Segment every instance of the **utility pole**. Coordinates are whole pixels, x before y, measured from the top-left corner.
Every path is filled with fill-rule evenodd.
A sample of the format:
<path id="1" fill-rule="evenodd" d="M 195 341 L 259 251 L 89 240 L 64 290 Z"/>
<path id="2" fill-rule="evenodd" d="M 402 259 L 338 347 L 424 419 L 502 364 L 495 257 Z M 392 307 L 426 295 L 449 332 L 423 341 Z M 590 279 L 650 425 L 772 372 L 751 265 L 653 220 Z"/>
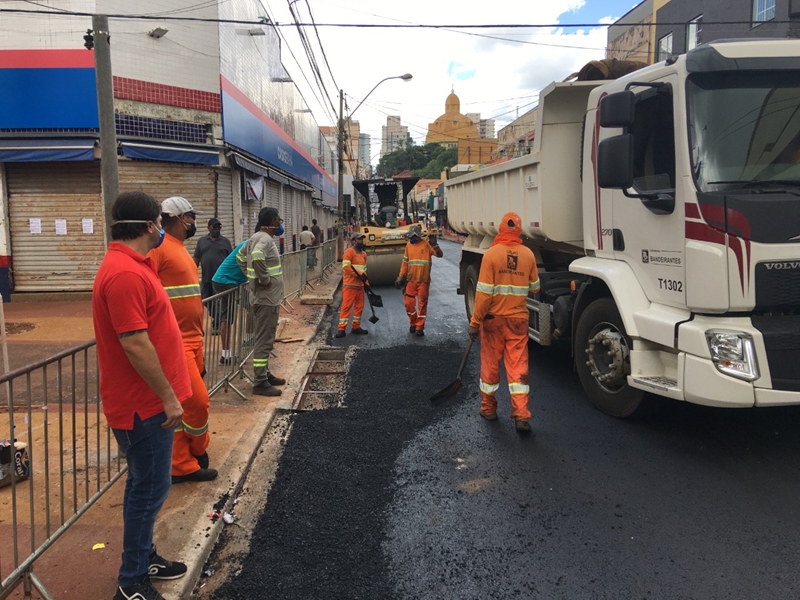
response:
<path id="1" fill-rule="evenodd" d="M 338 130 L 338 146 L 337 150 L 338 158 L 338 188 L 337 243 L 337 252 L 338 260 L 342 260 L 345 246 L 344 239 L 344 201 L 343 188 L 344 178 L 343 174 L 344 134 L 344 124 L 343 111 L 344 105 L 343 94 L 343 90 L 340 89 L 340 100 Z"/>
<path id="2" fill-rule="evenodd" d="M 101 178 L 107 242 L 111 242 L 111 225 L 113 221 L 111 213 L 113 204 L 119 194 L 119 182 L 113 88 L 110 47 L 110 35 L 107 16 L 95 14 L 92 18 L 92 25 L 94 41 L 94 49 L 101 157 Z"/>

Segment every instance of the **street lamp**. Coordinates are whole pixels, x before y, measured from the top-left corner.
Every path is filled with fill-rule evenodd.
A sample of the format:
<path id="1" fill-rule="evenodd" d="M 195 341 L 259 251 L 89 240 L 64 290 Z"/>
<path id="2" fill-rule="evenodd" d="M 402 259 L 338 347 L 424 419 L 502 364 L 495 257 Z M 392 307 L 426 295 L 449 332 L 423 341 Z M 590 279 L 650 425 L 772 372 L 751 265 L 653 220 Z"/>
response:
<path id="1" fill-rule="evenodd" d="M 343 182 L 344 184 L 343 171 L 343 160 L 345 136 L 344 132 L 345 128 L 345 121 L 343 113 L 344 107 L 344 92 L 340 88 L 340 103 L 337 152 L 338 156 L 338 240 L 337 244 L 339 261 L 342 257 L 344 252 L 344 223 L 343 219 L 344 213 Z M 381 79 L 359 103 L 347 119 L 352 119 L 352 117 L 357 110 L 379 85 L 388 80 L 395 79 L 401 79 L 404 81 L 408 81 L 412 79 L 412 74 L 408 73 L 398 76 L 393 76 Z"/>

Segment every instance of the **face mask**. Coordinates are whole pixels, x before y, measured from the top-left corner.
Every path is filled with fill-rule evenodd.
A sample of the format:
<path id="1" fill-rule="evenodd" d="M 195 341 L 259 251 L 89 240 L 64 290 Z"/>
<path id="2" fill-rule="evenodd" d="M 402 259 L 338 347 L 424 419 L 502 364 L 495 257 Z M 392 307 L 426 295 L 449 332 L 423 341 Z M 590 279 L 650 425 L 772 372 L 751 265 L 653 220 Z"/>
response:
<path id="1" fill-rule="evenodd" d="M 276 237 L 280 237 L 284 234 L 285 230 L 283 224 L 280 224 L 277 230 L 275 235 Z"/>
<path id="2" fill-rule="evenodd" d="M 356 243 L 355 246 L 354 246 L 357 251 L 363 251 L 365 247 L 365 244 L 362 242 L 358 242 L 360 243 Z"/>
<path id="3" fill-rule="evenodd" d="M 165 237 L 165 231 L 162 227 L 159 230 L 159 237 L 158 241 L 153 248 L 158 248 L 162 243 Z M 152 221 L 140 220 L 119 220 L 113 224 L 136 223 L 149 223 Z"/>
<path id="4" fill-rule="evenodd" d="M 187 223 L 184 222 L 184 226 L 186 230 L 186 234 L 185 239 L 188 239 L 194 236 L 196 232 L 197 228 L 195 223 L 191 223 L 187 228 Z"/>
<path id="5" fill-rule="evenodd" d="M 210 233 L 210 237 L 214 239 L 220 238 L 221 234 L 221 230 L 217 229 L 212 229 Z"/>
<path id="6" fill-rule="evenodd" d="M 415 244 L 419 242 L 420 240 L 421 239 L 415 236 L 409 239 L 412 244 Z"/>

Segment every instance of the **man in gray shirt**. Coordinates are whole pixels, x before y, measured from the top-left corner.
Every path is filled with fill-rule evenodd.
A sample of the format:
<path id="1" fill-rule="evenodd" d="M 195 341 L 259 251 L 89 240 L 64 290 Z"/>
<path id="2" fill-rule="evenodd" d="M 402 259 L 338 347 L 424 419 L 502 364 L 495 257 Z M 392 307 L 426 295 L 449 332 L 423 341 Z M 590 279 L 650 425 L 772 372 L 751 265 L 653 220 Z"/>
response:
<path id="1" fill-rule="evenodd" d="M 253 308 L 255 337 L 253 358 L 254 378 L 253 394 L 265 396 L 280 396 L 282 391 L 275 386 L 285 385 L 285 379 L 274 376 L 268 367 L 269 357 L 274 345 L 276 335 L 280 305 L 284 297 L 284 290 L 281 258 L 276 240 L 282 235 L 284 229 L 276 208 L 264 207 L 259 213 L 256 233 L 241 247 L 236 256 L 237 263 L 249 281 L 250 302 Z"/>

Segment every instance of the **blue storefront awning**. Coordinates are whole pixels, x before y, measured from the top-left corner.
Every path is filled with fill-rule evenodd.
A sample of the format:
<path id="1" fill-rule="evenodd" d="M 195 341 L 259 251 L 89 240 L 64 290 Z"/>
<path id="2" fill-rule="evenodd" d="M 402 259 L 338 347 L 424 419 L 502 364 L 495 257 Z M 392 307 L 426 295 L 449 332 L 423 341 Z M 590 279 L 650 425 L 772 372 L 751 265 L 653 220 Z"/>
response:
<path id="1" fill-rule="evenodd" d="M 0 139 L 0 162 L 29 162 L 52 161 L 90 161 L 94 159 L 95 139 Z"/>
<path id="2" fill-rule="evenodd" d="M 167 145 L 133 142 L 122 142 L 122 154 L 128 158 L 165 162 L 172 162 L 211 165 L 219 165 L 219 152 L 215 149 L 208 147 Z"/>

